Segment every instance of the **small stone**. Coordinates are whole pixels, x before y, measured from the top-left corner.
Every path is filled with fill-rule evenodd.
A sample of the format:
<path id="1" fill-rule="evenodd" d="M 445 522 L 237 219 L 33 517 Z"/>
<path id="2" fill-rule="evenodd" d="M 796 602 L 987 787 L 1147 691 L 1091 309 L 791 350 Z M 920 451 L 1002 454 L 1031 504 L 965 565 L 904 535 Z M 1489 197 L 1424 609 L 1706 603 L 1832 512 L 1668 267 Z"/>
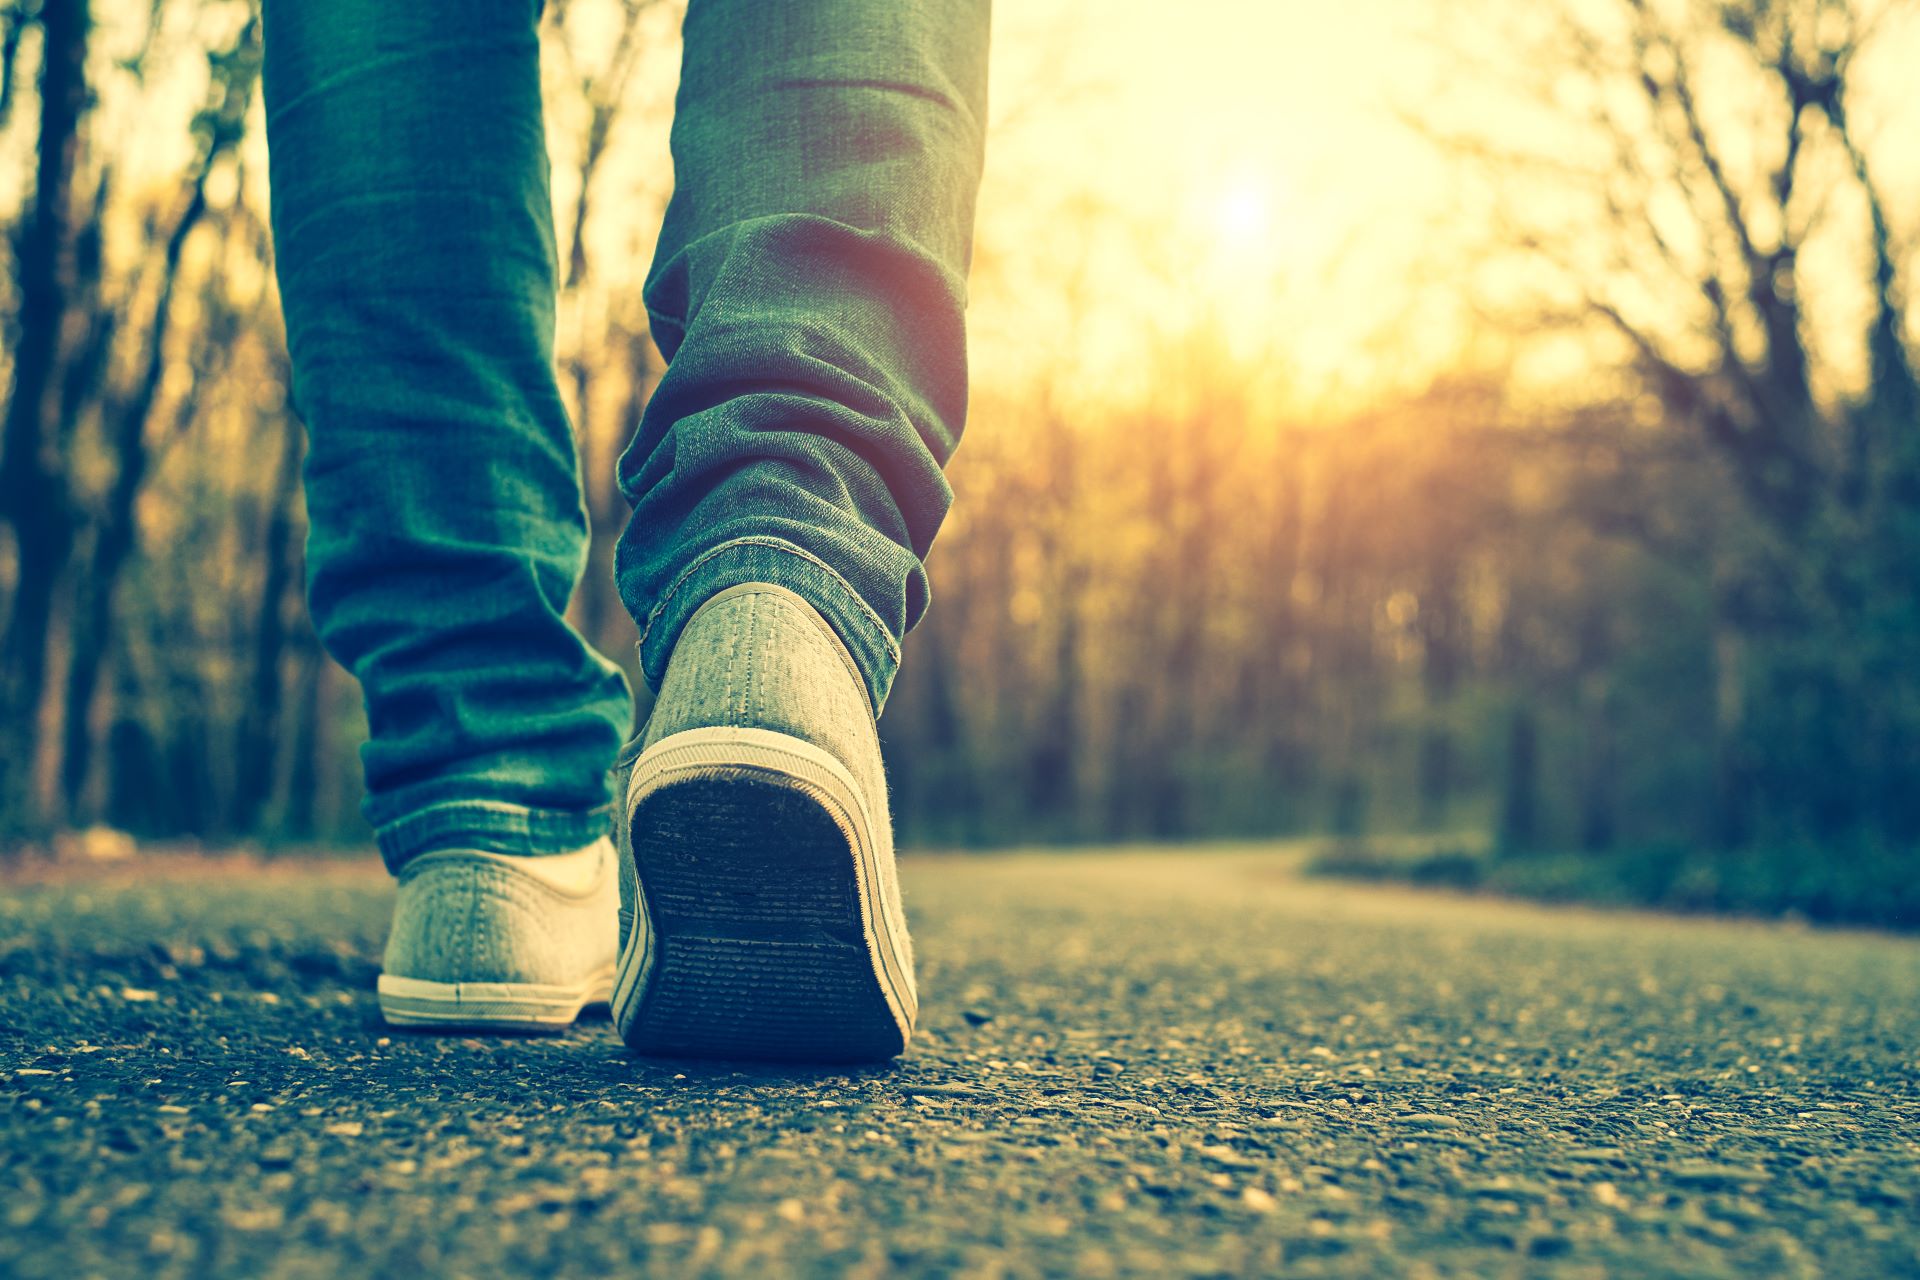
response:
<path id="1" fill-rule="evenodd" d="M 1230 1169 L 1247 1170 L 1262 1168 L 1261 1162 L 1251 1158 L 1232 1147 L 1224 1145 L 1211 1145 L 1200 1148 L 1199 1152 L 1201 1156 L 1211 1163 Z"/>
<path id="2" fill-rule="evenodd" d="M 1735 1187 L 1768 1180 L 1770 1175 L 1764 1169 L 1717 1164 L 1705 1162 L 1683 1162 L 1667 1170 L 1666 1179 L 1677 1186 L 1699 1189 L 1711 1189 Z"/>
<path id="3" fill-rule="evenodd" d="M 1408 1127 L 1425 1130 L 1453 1130 L 1461 1127 L 1461 1122 L 1454 1117 L 1433 1113 L 1410 1113 L 1399 1117 L 1400 1122 Z"/>
<path id="4" fill-rule="evenodd" d="M 1542 1200 L 1551 1196 L 1551 1189 L 1544 1184 L 1522 1179 L 1502 1178 L 1468 1185 L 1465 1189 L 1473 1196 L 1485 1199 L 1515 1201 Z"/>
<path id="5" fill-rule="evenodd" d="M 1624 1161 L 1624 1154 L 1619 1147 L 1599 1147 L 1597 1148 L 1580 1148 L 1572 1149 L 1564 1153 L 1564 1159 L 1570 1162 L 1581 1163 L 1616 1163 Z"/>
<path id="6" fill-rule="evenodd" d="M 961 1084 L 917 1083 L 901 1085 L 901 1092 L 909 1096 L 972 1098 L 987 1098 L 996 1096 L 994 1091 L 974 1086 Z"/>
<path id="7" fill-rule="evenodd" d="M 1242 1203 L 1252 1211 L 1265 1214 L 1276 1212 L 1279 1206 L 1276 1198 L 1261 1188 L 1249 1185 L 1242 1190 L 1240 1198 Z"/>

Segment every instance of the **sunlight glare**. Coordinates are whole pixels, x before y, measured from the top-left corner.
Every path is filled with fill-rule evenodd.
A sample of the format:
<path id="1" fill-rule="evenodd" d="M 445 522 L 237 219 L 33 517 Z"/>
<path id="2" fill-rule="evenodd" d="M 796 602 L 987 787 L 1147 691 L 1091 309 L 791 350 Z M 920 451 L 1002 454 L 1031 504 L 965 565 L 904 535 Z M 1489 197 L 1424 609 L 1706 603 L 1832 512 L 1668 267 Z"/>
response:
<path id="1" fill-rule="evenodd" d="M 1218 199 L 1214 213 L 1215 230 L 1222 240 L 1237 246 L 1244 246 L 1273 231 L 1273 193 L 1270 183 L 1250 178 L 1242 178 L 1230 185 Z"/>

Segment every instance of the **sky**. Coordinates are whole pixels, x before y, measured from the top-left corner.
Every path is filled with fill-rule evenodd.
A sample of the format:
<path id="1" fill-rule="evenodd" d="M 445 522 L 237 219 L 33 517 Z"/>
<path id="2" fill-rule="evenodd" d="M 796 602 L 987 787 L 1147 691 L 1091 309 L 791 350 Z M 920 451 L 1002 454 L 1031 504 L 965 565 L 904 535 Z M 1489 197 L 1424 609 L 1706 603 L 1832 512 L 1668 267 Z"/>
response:
<path id="1" fill-rule="evenodd" d="M 1538 6 L 1523 0 L 1182 0 L 1026 0 L 996 13 L 993 129 L 980 220 L 986 270 L 976 277 L 975 366 L 1006 373 L 1061 353 L 1032 339 L 1035 328 L 1080 334 L 1094 379 L 1117 391 L 1142 370 L 1141 345 L 1209 323 L 1240 362 L 1276 371 L 1297 403 L 1345 402 L 1418 383 L 1460 360 L 1484 278 L 1472 266 L 1515 193 L 1490 194 L 1481 171 L 1435 143 L 1430 131 L 1465 132 L 1551 156 L 1576 150 L 1572 131 L 1550 113 L 1523 104 L 1502 82 L 1532 70 L 1513 62 Z M 1906 91 L 1910 67 L 1920 60 L 1920 4 L 1891 0 L 1874 57 L 1861 66 L 1853 107 L 1906 233 L 1920 233 L 1920 145 L 1920 98 Z M 1048 269 L 1091 284 L 1071 319 L 1030 283 Z M 1092 204 L 1133 227 L 1130 235 L 1088 231 L 1059 210 Z M 1000 254 L 1029 265 L 1000 279 L 990 269 Z M 1596 14 L 1618 9 L 1614 0 L 1573 0 Z M 1731 139 L 1747 122 L 1737 113 L 1724 120 Z M 1537 192 L 1532 217 L 1553 221 Z M 1720 95 L 1736 113 L 1749 107 L 1729 92 Z"/>
<path id="2" fill-rule="evenodd" d="M 1017 257 L 1029 238 L 1097 298 L 1087 346 L 1108 356 L 1093 363 L 1109 375 L 1140 366 L 1134 347 L 1143 339 L 1211 322 L 1240 357 L 1285 364 L 1291 378 L 1321 385 L 1365 374 L 1367 348 L 1406 326 L 1406 269 L 1423 223 L 1437 217 L 1449 198 L 1445 163 L 1397 114 L 1434 65 L 1433 50 L 1418 37 L 1426 6 L 1399 0 L 1351 0 L 1335 5 L 1245 0 L 1191 0 L 1178 6 L 1134 0 L 1031 0 L 1000 8 L 995 35 L 993 128 L 980 214 L 982 247 L 989 269 L 997 253 Z M 1033 302 L 990 276 L 976 284 L 976 349 L 987 359 L 1016 361 Z M 1091 206 L 1122 228 L 1089 236 L 1077 225 L 1049 237 L 1045 223 Z"/>
<path id="3" fill-rule="evenodd" d="M 1461 360 L 1477 284 L 1470 264 L 1501 213 L 1466 165 L 1441 150 L 1414 122 L 1438 123 L 1551 153 L 1560 128 L 1491 83 L 1512 72 L 1512 50 L 1538 0 L 1002 0 L 995 15 L 988 167 L 980 205 L 971 323 L 976 383 L 1013 391 L 1041 377 L 1077 381 L 1084 392 L 1123 400 L 1150 393 L 1151 353 L 1199 334 L 1247 377 L 1267 377 L 1298 404 L 1349 401 L 1412 385 Z M 612 157 L 595 185 L 594 268 L 611 288 L 637 288 L 671 178 L 665 143 L 677 57 L 671 5 L 649 14 L 645 50 Z M 174 4 L 137 98 L 122 76 L 93 127 L 123 139 L 120 188 L 176 182 L 190 145 L 183 125 L 206 79 L 199 51 L 245 13 L 243 5 Z M 1920 145 L 1920 96 L 1907 92 L 1908 69 L 1920 59 L 1920 0 L 1858 0 L 1893 14 L 1854 101 L 1906 234 L 1920 237 Z M 570 146 L 583 133 L 574 78 L 612 45 L 583 21 L 612 0 L 577 0 L 579 65 L 549 42 L 546 64 L 556 203 L 563 232 L 574 194 Z M 101 4 L 103 51 L 126 52 L 137 39 L 145 3 Z M 16 199 L 30 113 L 19 112 L 0 142 L 0 198 Z M 264 140 L 255 129 L 246 163 L 264 177 Z M 1568 0 L 1600 13 L 1619 0 Z"/>

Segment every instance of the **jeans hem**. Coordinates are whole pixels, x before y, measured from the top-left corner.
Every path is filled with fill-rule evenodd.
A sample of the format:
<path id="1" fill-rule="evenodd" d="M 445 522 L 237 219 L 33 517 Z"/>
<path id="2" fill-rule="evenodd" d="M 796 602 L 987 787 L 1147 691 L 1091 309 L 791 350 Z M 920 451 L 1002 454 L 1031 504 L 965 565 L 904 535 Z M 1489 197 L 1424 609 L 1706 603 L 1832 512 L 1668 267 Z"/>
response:
<path id="1" fill-rule="evenodd" d="M 687 621 L 706 600 L 729 586 L 762 581 L 794 591 L 820 612 L 843 641 L 861 673 L 876 717 L 881 710 L 900 662 L 900 647 L 882 620 L 841 573 L 819 557 L 794 544 L 770 536 L 732 539 L 699 554 L 671 583 L 642 625 L 639 650 L 643 675 L 656 692 L 664 678 L 673 647 Z"/>
<path id="2" fill-rule="evenodd" d="M 414 857 L 450 848 L 514 856 L 543 856 L 572 852 L 594 842 L 612 831 L 612 805 L 603 805 L 587 811 L 548 810 L 504 802 L 481 800 L 453 800 L 431 804 L 376 828 L 376 843 L 389 870 L 396 874 Z"/>

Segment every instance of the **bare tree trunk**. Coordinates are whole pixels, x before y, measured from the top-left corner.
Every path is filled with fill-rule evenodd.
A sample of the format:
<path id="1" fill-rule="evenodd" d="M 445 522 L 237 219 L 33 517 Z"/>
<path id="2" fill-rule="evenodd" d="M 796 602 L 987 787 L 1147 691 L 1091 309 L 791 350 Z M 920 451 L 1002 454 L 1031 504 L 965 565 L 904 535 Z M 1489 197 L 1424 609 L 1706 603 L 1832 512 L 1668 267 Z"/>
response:
<path id="1" fill-rule="evenodd" d="M 1073 535 L 1073 517 L 1077 499 L 1077 448 L 1070 426 L 1055 405 L 1043 405 L 1041 452 L 1049 476 L 1044 509 L 1036 514 L 1041 524 L 1039 543 L 1045 563 L 1043 578 L 1051 593 L 1048 611 L 1053 627 L 1051 660 L 1044 664 L 1045 691 L 1036 699 L 1038 707 L 1026 769 L 1027 804 L 1030 816 L 1039 818 L 1050 834 L 1059 835 L 1072 828 L 1079 805 L 1076 783 L 1081 731 L 1079 720 L 1081 637 L 1079 625 L 1085 576 Z"/>
<path id="2" fill-rule="evenodd" d="M 120 649 L 121 660 L 112 665 L 112 715 L 105 737 L 107 787 L 104 810 L 106 822 L 135 833 L 165 828 L 170 803 L 163 777 L 160 746 L 146 720 L 139 714 L 144 680 L 152 677 L 127 657 L 129 648 Z"/>
<path id="3" fill-rule="evenodd" d="M 1166 554 L 1158 568 L 1162 579 L 1156 589 L 1170 618 L 1159 676 L 1163 693 L 1157 727 L 1160 748 L 1150 782 L 1148 816 L 1152 835 L 1167 837 L 1191 835 L 1199 809 L 1190 761 L 1197 755 L 1197 738 L 1206 719 L 1201 705 L 1208 689 L 1208 614 L 1217 602 L 1214 545 L 1222 526 L 1223 480 L 1229 466 L 1228 445 L 1222 442 L 1225 412 L 1213 403 L 1202 403 L 1178 430 L 1185 456 L 1170 461 L 1182 468 L 1155 506 L 1168 514 Z"/>
<path id="4" fill-rule="evenodd" d="M 36 185 L 32 208 L 18 243 L 18 331 L 14 338 L 13 384 L 0 437 L 0 512 L 14 528 L 19 567 L 7 630 L 0 647 L 0 825 L 33 825 L 29 781 L 39 742 L 38 713 L 43 699 L 54 596 L 73 546 L 74 530 L 62 442 L 49 405 L 67 312 L 67 253 L 80 120 L 86 105 L 85 60 L 89 28 L 87 0 L 44 0 L 40 17 L 43 38 Z"/>
<path id="5" fill-rule="evenodd" d="M 1584 677 L 1582 691 L 1584 737 L 1581 790 L 1581 848 L 1587 852 L 1605 852 L 1617 843 L 1618 761 L 1615 700 L 1606 670 L 1593 670 Z"/>
<path id="6" fill-rule="evenodd" d="M 1299 717 L 1302 706 L 1300 683 L 1293 665 L 1301 630 L 1292 590 L 1299 574 L 1303 528 L 1303 460 L 1298 446 L 1283 440 L 1276 463 L 1278 489 L 1270 536 L 1266 542 L 1264 632 L 1254 649 L 1254 659 L 1263 665 L 1257 730 L 1271 784 L 1268 811 L 1261 816 L 1270 823 L 1278 819 L 1291 795 L 1297 792 L 1303 783 Z"/>
<path id="7" fill-rule="evenodd" d="M 304 436 L 298 422 L 289 414 L 280 419 L 281 449 L 262 538 L 263 580 L 257 608 L 248 695 L 241 712 L 233 826 L 240 832 L 255 832 L 274 792 L 282 722 L 283 688 L 282 661 L 286 645 L 287 602 L 298 583 L 300 559 L 294 508 L 300 483 Z"/>
<path id="8" fill-rule="evenodd" d="M 1538 734 L 1536 713 L 1523 693 L 1514 702 L 1509 714 L 1504 779 L 1498 836 L 1498 843 L 1502 853 L 1524 853 L 1538 848 L 1540 836 Z"/>
<path id="9" fill-rule="evenodd" d="M 1713 760 L 1714 776 L 1708 825 L 1711 844 L 1724 850 L 1744 846 L 1752 836 L 1751 798 L 1744 743 L 1745 697 L 1745 643 L 1737 628 L 1724 620 L 1716 620 L 1713 636 Z"/>
<path id="10" fill-rule="evenodd" d="M 0 12 L 0 130 L 5 130 L 15 99 L 15 74 L 17 58 L 23 35 L 32 18 L 24 3 L 8 3 Z"/>
<path id="11" fill-rule="evenodd" d="M 1503 679 L 1509 691 L 1503 770 L 1494 844 L 1503 856 L 1534 851 L 1540 842 L 1539 745 L 1537 701 L 1541 694 L 1525 634 L 1524 622 L 1514 597 L 1518 583 L 1509 580 L 1507 606 L 1500 625 L 1499 648 Z M 1508 550 L 1512 563 L 1524 563 L 1527 545 L 1522 530 L 1511 530 L 1515 536 Z"/>
<path id="12" fill-rule="evenodd" d="M 93 740 L 92 708 L 111 631 L 114 602 L 122 571 L 134 554 L 137 538 L 135 505 L 151 466 L 148 428 L 167 369 L 166 348 L 173 318 L 173 304 L 185 243 L 207 213 L 206 186 L 216 162 L 241 140 L 257 65 L 258 28 L 257 19 L 244 28 L 232 50 L 213 59 L 215 85 L 209 110 L 200 115 L 209 129 L 202 149 L 185 180 L 185 202 L 163 248 L 157 294 L 147 327 L 141 377 L 126 400 L 113 408 L 110 445 L 117 469 L 96 522 L 88 570 L 76 581 L 71 654 L 66 690 L 61 779 L 68 815 L 76 817 L 91 765 Z"/>
<path id="13" fill-rule="evenodd" d="M 61 438 L 71 438 L 88 407 L 99 402 L 107 388 L 110 357 L 120 326 L 120 309 L 102 298 L 104 223 L 111 180 L 111 171 L 103 171 L 96 186 L 91 217 L 75 236 L 73 276 L 68 299 L 69 314 L 85 317 L 83 332 L 64 354 L 57 422 Z M 75 706 L 69 697 L 61 706 L 59 764 L 61 768 L 60 791 L 67 821 L 75 821 L 76 798 L 85 780 L 84 771 L 70 786 L 65 775 L 72 759 L 71 744 L 76 740 L 91 742 L 95 728 L 88 705 Z M 60 683 L 70 687 L 76 672 L 89 664 L 79 651 L 88 641 L 88 621 L 83 610 L 70 603 L 67 619 L 66 671 Z M 79 546 L 79 512 L 75 512 L 76 550 Z M 84 590 L 85 578 L 75 581 L 76 596 Z"/>
<path id="14" fill-rule="evenodd" d="M 630 680 L 638 677 L 632 624 L 618 598 L 614 573 L 614 553 L 628 510 L 619 489 L 616 462 L 620 452 L 637 430 L 648 398 L 658 377 L 657 359 L 648 332 L 620 330 L 620 343 L 628 386 L 610 431 L 590 430 L 584 407 L 581 411 L 580 453 L 590 532 L 587 570 L 573 603 L 577 624 L 586 638 L 628 668 Z M 581 359 L 575 401 L 583 406 L 589 385 Z"/>
<path id="15" fill-rule="evenodd" d="M 1338 836 L 1363 835 L 1368 821 L 1369 796 L 1363 769 L 1371 687 L 1376 677 L 1372 667 L 1372 600 L 1366 588 L 1354 524 L 1365 517 L 1355 500 L 1356 482 L 1346 458 L 1331 459 L 1318 514 L 1314 573 L 1319 587 L 1314 639 L 1316 660 L 1313 677 L 1320 729 L 1319 771 L 1325 780 L 1326 826 Z"/>
<path id="16" fill-rule="evenodd" d="M 1049 822 L 1055 835 L 1069 835 L 1077 829 L 1082 798 L 1078 786 L 1078 757 L 1081 744 L 1080 689 L 1081 633 L 1079 623 L 1084 574 L 1075 566 L 1060 579 L 1060 593 L 1054 602 L 1055 627 L 1049 687 L 1039 716 L 1038 737 L 1030 758 L 1029 797 L 1031 810 Z"/>
<path id="17" fill-rule="evenodd" d="M 1367 773 L 1367 734 L 1372 718 L 1376 676 L 1372 659 L 1371 598 L 1354 581 L 1337 584 L 1328 601 L 1329 661 L 1322 671 L 1331 682 L 1330 694 L 1332 737 L 1328 824 L 1335 836 L 1358 838 L 1366 833 L 1371 802 Z"/>
<path id="18" fill-rule="evenodd" d="M 1421 734 L 1419 769 L 1419 821 L 1428 830 L 1441 829 L 1449 816 L 1456 765 L 1453 736 L 1446 718 L 1457 687 L 1460 670 L 1460 629 L 1457 571 L 1449 549 L 1436 548 L 1418 614 L 1423 646 L 1423 685 L 1426 712 Z"/>
<path id="19" fill-rule="evenodd" d="M 588 104 L 589 116 L 579 164 L 579 185 L 572 212 L 568 255 L 560 287 L 561 299 L 581 320 L 573 326 L 574 340 L 559 362 L 569 382 L 589 520 L 588 570 L 571 604 L 571 619 L 590 643 L 603 648 L 624 648 L 608 641 L 623 631 L 612 574 L 613 552 L 626 513 L 615 478 L 615 460 L 636 427 L 651 386 L 651 341 L 644 329 L 625 332 L 614 322 L 600 338 L 608 347 L 623 339 L 631 387 L 611 432 L 597 430 L 593 409 L 595 361 L 584 317 L 590 295 L 587 291 L 591 265 L 585 242 L 592 211 L 593 183 L 605 155 L 641 53 L 641 18 L 655 0 L 623 0 L 619 31 L 605 70 L 580 81 L 579 91 Z M 631 682 L 637 674 L 637 657 L 621 655 Z M 553 15 L 564 30 L 565 9 Z M 611 353 L 603 347 L 598 353 L 603 362 Z"/>
<path id="20" fill-rule="evenodd" d="M 109 642 L 114 600 L 120 575 L 136 548 L 135 503 L 151 462 L 145 432 L 165 369 L 164 344 L 181 243 L 203 204 L 196 193 L 191 220 L 183 220 L 169 244 L 159 301 L 149 331 L 146 367 L 140 385 L 115 415 L 112 448 L 118 467 L 95 526 L 86 571 L 76 579 L 70 661 L 66 681 L 61 780 L 68 816 L 76 818 L 92 758 L 92 710 L 100 670 Z"/>
<path id="21" fill-rule="evenodd" d="M 305 629 L 297 645 L 296 714 L 287 769 L 281 826 L 284 833 L 293 838 L 311 839 L 317 834 L 318 794 L 323 755 L 330 740 L 326 725 L 325 670 L 327 660 L 315 636 Z"/>

